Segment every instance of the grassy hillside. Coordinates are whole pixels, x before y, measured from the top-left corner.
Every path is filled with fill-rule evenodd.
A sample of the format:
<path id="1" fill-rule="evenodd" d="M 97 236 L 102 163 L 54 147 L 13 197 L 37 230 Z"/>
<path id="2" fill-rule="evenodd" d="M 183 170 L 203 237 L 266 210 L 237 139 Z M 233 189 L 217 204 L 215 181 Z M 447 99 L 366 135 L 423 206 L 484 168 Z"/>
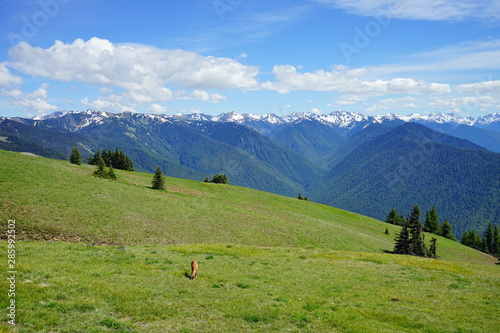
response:
<path id="1" fill-rule="evenodd" d="M 90 243 L 125 245 L 213 243 L 267 246 L 324 248 L 347 251 L 380 252 L 392 249 L 398 228 L 364 216 L 326 206 L 240 187 L 171 178 L 167 177 L 167 191 L 157 191 L 149 189 L 153 174 L 148 174 L 116 170 L 118 181 L 99 179 L 91 175 L 95 167 L 86 165 L 79 166 L 63 161 L 27 156 L 12 152 L 0 151 L 0 190 L 2 194 L 2 216 L 17 219 L 19 232 L 24 239 L 80 241 Z M 438 243 L 438 253 L 443 259 L 485 263 L 492 263 L 495 259 L 440 237 Z M 383 234 L 388 227 L 390 235 Z"/>
<path id="2" fill-rule="evenodd" d="M 18 245 L 17 306 L 18 332 L 286 332 L 474 332 L 481 333 L 498 331 L 498 315 L 500 291 L 500 273 L 494 265 L 474 265 L 388 254 L 293 248 L 268 248 L 238 245 L 198 245 L 94 246 L 56 242 L 25 242 Z M 198 260 L 200 269 L 198 278 L 192 281 L 186 277 L 191 259 Z M 2 290 L 8 290 L 8 281 L 2 277 L 0 284 Z M 0 253 L 7 253 L 6 241 L 0 241 Z M 0 307 L 6 309 L 8 299 L 1 297 Z M 3 311 L 0 320 L 6 321 Z"/>
<path id="3" fill-rule="evenodd" d="M 167 178 L 167 192 L 148 189 L 153 175 L 116 170 L 118 181 L 98 179 L 91 175 L 95 167 L 71 165 L 67 162 L 0 151 L 0 182 L 2 227 L 5 231 L 7 219 L 15 219 L 18 238 L 16 244 L 16 332 L 272 332 L 493 332 L 497 329 L 500 292 L 500 273 L 493 258 L 443 238 L 438 238 L 438 254 L 442 260 L 384 254 L 383 250 L 391 250 L 398 227 L 335 208 L 239 187 Z M 187 278 L 191 260 L 198 260 L 200 267 L 199 277 L 193 281 Z M 0 315 L 0 331 L 10 331 L 5 310 Z M 10 287 L 4 269 L 0 279 L 0 289 L 6 291 Z M 7 254 L 7 241 L 0 239 L 0 253 Z M 0 296 L 0 307 L 5 309 L 10 299 Z M 383 233 L 388 227 L 390 235 Z"/>

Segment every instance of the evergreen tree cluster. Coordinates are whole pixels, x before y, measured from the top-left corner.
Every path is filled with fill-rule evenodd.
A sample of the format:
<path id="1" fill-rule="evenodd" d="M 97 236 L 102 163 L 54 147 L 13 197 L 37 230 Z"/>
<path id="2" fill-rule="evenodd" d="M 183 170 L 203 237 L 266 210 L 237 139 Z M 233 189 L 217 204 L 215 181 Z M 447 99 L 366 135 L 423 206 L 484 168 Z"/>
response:
<path id="1" fill-rule="evenodd" d="M 419 206 L 415 205 L 412 212 L 407 220 L 397 215 L 394 209 L 389 213 L 388 220 L 390 216 L 393 221 L 403 221 L 402 228 L 395 238 L 396 242 L 394 248 L 393 253 L 398 254 L 411 255 L 425 257 L 437 258 L 437 251 L 436 246 L 437 240 L 434 236 L 431 240 L 431 246 L 428 248 L 425 243 L 424 227 L 419 219 L 421 214 Z"/>
<path id="2" fill-rule="evenodd" d="M 229 184 L 229 182 L 227 176 L 224 174 L 218 174 L 214 175 L 211 182 L 207 176 L 204 181 L 206 182 L 210 182 L 224 184 Z"/>
<path id="3" fill-rule="evenodd" d="M 476 249 L 481 251 L 492 255 L 498 257 L 500 256 L 500 231 L 498 225 L 494 225 L 490 223 L 482 236 L 474 229 L 470 231 L 463 234 L 461 239 L 461 243 L 465 245 Z"/>
<path id="4" fill-rule="evenodd" d="M 112 166 L 108 167 L 106 166 L 105 162 L 102 157 L 99 157 L 96 163 L 97 167 L 93 174 L 98 177 L 107 179 L 111 179 L 115 180 L 117 179 L 116 175 Z"/>
<path id="5" fill-rule="evenodd" d="M 431 233 L 451 239 L 456 241 L 456 237 L 454 235 L 452 231 L 452 227 L 451 223 L 446 219 L 441 226 L 435 205 L 431 210 L 426 212 L 426 218 L 422 228 L 423 228 L 423 231 Z M 399 215 L 395 209 L 392 209 L 389 213 L 385 221 L 386 222 L 392 224 L 403 226 L 408 223 L 403 216 Z"/>
<path id="6" fill-rule="evenodd" d="M 301 194 L 300 192 L 297 198 L 300 200 L 308 201 L 310 200 L 306 197 L 301 195 Z"/>
<path id="7" fill-rule="evenodd" d="M 129 171 L 134 171 L 134 167 L 132 162 L 130 158 L 120 150 L 116 147 L 115 151 L 103 149 L 102 152 L 96 152 L 93 157 L 88 158 L 88 164 L 94 165 L 98 165 L 99 158 L 103 159 L 106 167 L 111 167 L 117 169 Z"/>
<path id="8" fill-rule="evenodd" d="M 160 166 L 159 165 L 156 169 L 156 171 L 152 181 L 152 185 L 151 187 L 152 189 L 161 190 L 165 190 L 166 188 L 165 183 Z"/>

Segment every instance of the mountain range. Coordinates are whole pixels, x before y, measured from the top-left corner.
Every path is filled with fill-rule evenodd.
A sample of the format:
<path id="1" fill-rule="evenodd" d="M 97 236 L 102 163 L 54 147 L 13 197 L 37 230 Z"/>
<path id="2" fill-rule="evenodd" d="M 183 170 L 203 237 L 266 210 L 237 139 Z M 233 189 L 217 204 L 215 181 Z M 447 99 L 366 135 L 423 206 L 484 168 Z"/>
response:
<path id="1" fill-rule="evenodd" d="M 93 155 L 96 150 L 120 148 L 133 160 L 136 170 L 152 172 L 159 165 L 169 176 L 199 180 L 217 173 L 226 174 L 233 184 L 289 196 L 307 195 L 309 199 L 384 220 L 390 209 L 395 208 L 402 214 L 408 213 L 414 204 L 419 204 L 424 210 L 436 205 L 443 219 L 450 219 L 458 236 L 473 227 L 482 230 L 489 222 L 498 223 L 500 216 L 500 112 L 476 118 L 437 113 L 426 115 L 413 114 L 406 116 L 391 114 L 370 116 L 354 112 L 338 111 L 327 114 L 306 113 L 253 115 L 231 112 L 215 116 L 198 113 L 173 115 L 139 114 L 127 112 L 116 114 L 103 111 L 86 110 L 82 112 L 64 111 L 33 118 L 0 118 L 0 150 L 27 151 L 43 156 L 63 159 L 68 157 L 73 146 L 79 147 L 85 159 Z"/>

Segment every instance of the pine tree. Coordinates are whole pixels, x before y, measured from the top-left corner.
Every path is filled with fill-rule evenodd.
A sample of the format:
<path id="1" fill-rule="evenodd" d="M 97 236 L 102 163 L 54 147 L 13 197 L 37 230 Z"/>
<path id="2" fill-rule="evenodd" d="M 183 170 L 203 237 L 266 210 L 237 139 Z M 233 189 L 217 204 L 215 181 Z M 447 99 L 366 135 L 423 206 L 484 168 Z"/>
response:
<path id="1" fill-rule="evenodd" d="M 439 230 L 439 218 L 438 218 L 436 206 L 433 206 L 432 210 L 431 211 L 427 211 L 426 215 L 426 219 L 424 225 L 424 231 L 433 233 L 437 234 Z"/>
<path id="2" fill-rule="evenodd" d="M 112 166 L 110 166 L 108 170 L 108 175 L 110 179 L 116 180 L 117 178 L 117 177 Z"/>
<path id="3" fill-rule="evenodd" d="M 165 182 L 163 178 L 161 168 L 158 166 L 156 169 L 156 170 L 152 183 L 152 189 L 163 190 L 165 190 Z"/>
<path id="4" fill-rule="evenodd" d="M 396 243 L 394 247 L 393 253 L 398 254 L 402 254 L 407 255 L 411 254 L 410 247 L 410 241 L 409 237 L 410 237 L 409 231 L 407 223 L 404 223 L 400 232 L 397 234 L 395 239 Z"/>
<path id="5" fill-rule="evenodd" d="M 446 219 L 441 228 L 441 236 L 452 240 L 456 240 L 456 237 L 453 235 L 452 230 L 452 226 Z"/>
<path id="6" fill-rule="evenodd" d="M 437 254 L 436 249 L 437 247 L 436 242 L 437 244 L 437 240 L 434 236 L 433 238 L 432 236 L 431 243 L 429 250 L 428 256 L 432 258 L 437 258 Z"/>
<path id="7" fill-rule="evenodd" d="M 212 182 L 213 181 L 215 183 L 228 184 L 228 179 L 226 175 L 216 174 L 213 178 Z"/>
<path id="8" fill-rule="evenodd" d="M 397 211 L 394 209 L 392 209 L 388 215 L 385 222 L 392 224 L 398 225 L 402 225 L 404 224 L 404 220 L 403 216 L 397 214 Z"/>
<path id="9" fill-rule="evenodd" d="M 106 166 L 104 160 L 100 157 L 97 161 L 96 166 L 97 164 L 97 167 L 93 174 L 101 178 L 109 178 L 109 174 L 106 169 Z"/>
<path id="10" fill-rule="evenodd" d="M 70 158 L 70 162 L 73 164 L 81 165 L 82 161 L 82 156 L 77 147 L 73 147 L 72 150 Z"/>
<path id="11" fill-rule="evenodd" d="M 493 240 L 492 244 L 493 244 L 491 251 L 493 255 L 498 256 L 496 257 L 500 256 L 500 233 L 499 229 L 497 225 L 495 225 L 493 229 Z"/>
<path id="12" fill-rule="evenodd" d="M 483 252 L 489 253 L 493 253 L 494 247 L 494 231 L 493 224 L 489 223 L 488 227 L 485 232 L 484 235 L 483 239 L 484 241 Z"/>
<path id="13" fill-rule="evenodd" d="M 422 225 L 420 221 L 420 210 L 418 206 L 419 205 L 415 205 L 409 219 L 408 226 L 409 231 L 410 235 L 410 254 L 418 256 L 426 256 L 427 253 L 423 234 Z"/>
<path id="14" fill-rule="evenodd" d="M 93 165 L 97 165 L 98 160 L 101 158 L 100 153 L 97 151 L 95 152 L 93 157 L 89 157 L 88 160 L 88 164 Z"/>

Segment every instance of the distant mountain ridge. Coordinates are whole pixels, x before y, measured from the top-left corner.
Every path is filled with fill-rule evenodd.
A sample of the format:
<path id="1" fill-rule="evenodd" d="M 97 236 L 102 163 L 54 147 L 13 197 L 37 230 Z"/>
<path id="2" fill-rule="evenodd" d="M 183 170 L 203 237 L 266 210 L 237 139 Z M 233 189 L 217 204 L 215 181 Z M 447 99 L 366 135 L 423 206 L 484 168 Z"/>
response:
<path id="1" fill-rule="evenodd" d="M 135 114 L 161 119 L 176 119 L 202 121 L 225 122 L 231 122 L 240 124 L 259 123 L 259 122 L 274 125 L 278 125 L 299 122 L 305 120 L 315 120 L 327 124 L 343 128 L 348 128 L 358 123 L 380 123 L 386 121 L 401 120 L 407 122 L 449 124 L 476 126 L 483 127 L 496 123 L 500 126 L 500 112 L 494 113 L 479 117 L 464 117 L 451 113 L 433 113 L 426 115 L 422 115 L 413 113 L 405 116 L 392 113 L 371 116 L 357 112 L 339 111 L 335 111 L 327 114 L 312 113 L 314 112 L 302 113 L 298 112 L 285 115 L 278 115 L 271 113 L 261 115 L 257 115 L 245 113 L 231 112 L 223 113 L 216 116 L 200 113 L 169 115 L 147 114 Z M 91 115 L 93 121 L 98 121 L 104 117 L 118 117 L 122 114 L 116 114 L 104 111 L 97 111 L 89 109 L 85 111 L 58 111 L 48 115 L 38 116 L 34 117 L 33 120 L 44 120 L 62 117 L 68 114 L 74 114 Z"/>
<path id="2" fill-rule="evenodd" d="M 395 207 L 403 214 L 417 203 L 427 210 L 435 203 L 444 216 L 457 226 L 458 235 L 474 225 L 479 230 L 488 222 L 497 223 L 500 218 L 500 199 L 497 192 L 500 185 L 500 112 L 475 118 L 440 113 L 402 116 L 394 114 L 368 116 L 357 112 L 337 111 L 328 114 L 304 113 L 256 115 L 230 112 L 215 116 L 200 113 L 171 115 L 147 114 L 127 112 L 115 113 L 103 111 L 87 110 L 83 111 L 61 111 L 31 119 L 0 117 L 0 149 L 32 152 L 39 155 L 63 159 L 69 155 L 73 146 L 78 146 L 85 160 L 101 149 L 119 148 L 133 160 L 136 170 L 151 172 L 158 166 L 169 176 L 200 181 L 217 173 L 226 174 L 232 184 L 289 196 L 305 195 L 313 200 L 381 219 L 386 212 Z M 456 215 L 466 209 L 470 214 Z"/>

